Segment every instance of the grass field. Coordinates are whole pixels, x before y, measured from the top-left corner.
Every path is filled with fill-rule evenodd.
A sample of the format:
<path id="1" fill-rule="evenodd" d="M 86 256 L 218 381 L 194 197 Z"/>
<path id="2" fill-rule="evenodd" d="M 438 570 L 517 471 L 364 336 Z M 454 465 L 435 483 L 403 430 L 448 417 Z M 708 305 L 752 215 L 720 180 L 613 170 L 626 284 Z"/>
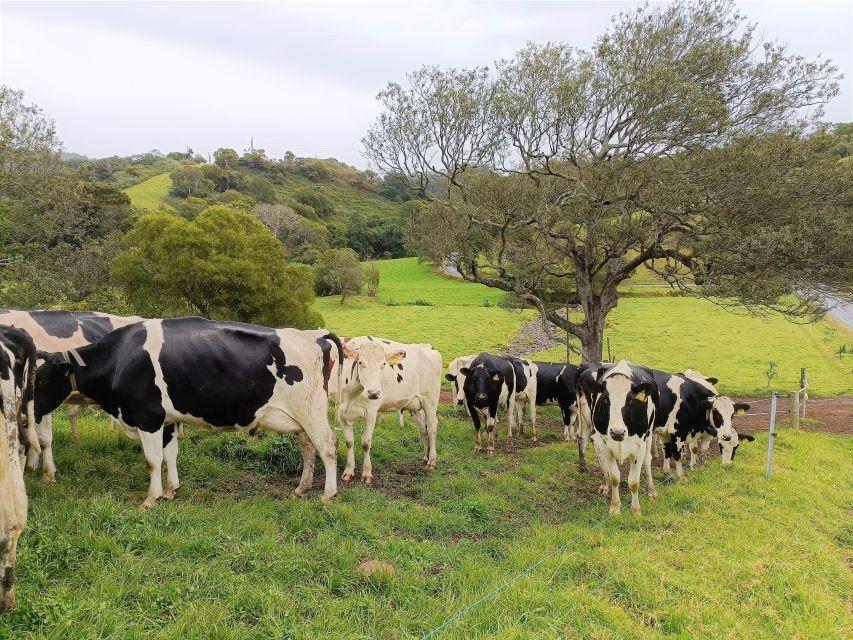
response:
<path id="1" fill-rule="evenodd" d="M 137 444 L 107 429 L 105 417 L 81 420 L 82 441 L 72 444 L 64 417 L 56 416 L 58 485 L 29 479 L 30 519 L 18 547 L 18 610 L 0 618 L 1 638 L 122 639 L 417 638 L 563 544 L 569 548 L 444 629 L 438 638 L 850 638 L 853 634 L 853 576 L 851 572 L 853 439 L 803 432 L 785 432 L 777 442 L 773 479 L 762 478 L 766 435 L 740 448 L 735 465 L 724 470 L 716 459 L 690 473 L 688 482 L 659 487 L 659 500 L 642 499 L 643 515 L 608 518 L 606 501 L 593 493 L 598 477 L 576 472 L 576 449 L 557 440 L 553 413 L 544 422 L 545 444 L 506 450 L 502 433 L 495 457 L 472 453 L 471 427 L 442 408 L 438 441 L 439 469 L 430 475 L 419 469 L 419 438 L 410 420 L 402 430 L 391 418 L 378 428 L 374 439 L 375 487 L 342 486 L 339 497 L 324 507 L 316 490 L 306 501 L 289 497 L 297 473 L 295 440 L 272 437 L 246 444 L 242 437 L 188 430 L 179 461 L 182 487 L 177 500 L 145 513 L 137 508 L 147 487 L 147 470 Z M 360 577 L 352 569 L 367 559 L 391 563 L 394 577 Z"/>
<path id="2" fill-rule="evenodd" d="M 152 211 L 159 210 L 163 199 L 167 196 L 171 186 L 170 173 L 162 173 L 131 187 L 125 189 L 125 193 L 129 196 L 133 205 L 145 208 Z"/>
<path id="3" fill-rule="evenodd" d="M 853 333 L 828 320 L 813 325 L 796 325 L 777 317 L 763 319 L 729 313 L 708 301 L 685 297 L 623 297 L 609 318 L 605 335 L 609 337 L 614 356 L 672 372 L 693 368 L 720 379 L 721 391 L 741 395 L 767 395 L 771 388 L 764 373 L 773 359 L 778 371 L 771 387 L 785 391 L 796 387 L 802 366 L 808 368 L 810 392 L 817 396 L 853 394 Z M 523 324 L 536 316 L 532 311 L 509 311 L 493 306 L 504 295 L 498 291 L 448 278 L 434 272 L 429 264 L 419 264 L 415 258 L 379 261 L 381 273 L 378 301 L 359 296 L 341 306 L 337 297 L 322 298 L 316 303 L 330 329 L 346 336 L 372 334 L 406 342 L 429 342 L 443 354 L 446 363 L 457 356 L 482 350 L 501 351 L 514 339 Z M 565 359 L 565 346 L 534 354 L 539 359 L 558 361 Z M 839 358 L 838 349 L 846 343 L 848 353 Z M 419 300 L 430 304 L 424 307 L 411 304 Z M 385 302 L 404 303 L 389 307 Z"/>

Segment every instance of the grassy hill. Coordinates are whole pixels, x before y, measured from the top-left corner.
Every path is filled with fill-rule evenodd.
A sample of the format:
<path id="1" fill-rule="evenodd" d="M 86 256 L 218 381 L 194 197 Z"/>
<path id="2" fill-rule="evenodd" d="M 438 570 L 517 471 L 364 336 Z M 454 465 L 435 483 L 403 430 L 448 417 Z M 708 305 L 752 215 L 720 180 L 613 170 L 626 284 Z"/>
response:
<path id="1" fill-rule="evenodd" d="M 606 333 L 615 356 L 671 372 L 693 367 L 720 379 L 720 390 L 730 394 L 765 395 L 772 388 L 784 390 L 795 387 L 802 366 L 808 369 L 811 394 L 832 395 L 853 393 L 853 355 L 848 353 L 839 358 L 838 350 L 841 345 L 853 346 L 853 333 L 828 320 L 812 325 L 795 325 L 777 317 L 762 319 L 728 313 L 710 302 L 686 297 L 623 297 L 610 317 Z M 329 328 L 345 336 L 372 334 L 406 342 L 430 342 L 443 354 L 446 362 L 459 355 L 485 350 L 502 351 L 516 336 L 522 325 L 536 316 L 532 311 L 512 312 L 494 306 L 504 294 L 480 285 L 463 282 L 437 274 L 428 263 L 421 264 L 414 258 L 378 262 L 381 273 L 378 301 L 359 296 L 341 307 L 338 297 L 320 298 L 317 304 Z M 534 355 L 541 359 L 563 361 L 565 352 L 564 346 Z M 764 374 L 770 360 L 776 362 L 778 373 L 770 388 Z"/>
<path id="2" fill-rule="evenodd" d="M 448 626 L 437 637 L 448 639 L 481 637 L 520 638 L 851 638 L 853 630 L 849 609 L 853 588 L 849 566 L 851 484 L 837 479 L 850 476 L 853 439 L 789 430 L 777 441 L 773 480 L 763 479 L 766 434 L 740 449 L 734 466 L 723 469 L 716 459 L 690 472 L 688 482 L 658 486 L 659 500 L 641 499 L 643 516 L 609 517 L 607 501 L 596 495 L 597 474 L 576 472 L 576 448 L 558 440 L 559 426 L 554 411 L 541 420 L 541 445 L 507 448 L 501 432 L 495 456 L 472 454 L 471 425 L 444 406 L 440 413 L 437 472 L 420 471 L 420 438 L 410 419 L 403 429 L 388 419 L 375 430 L 373 457 L 376 486 L 339 485 L 340 497 L 323 506 L 316 490 L 305 500 L 288 497 L 298 478 L 296 439 L 269 437 L 258 443 L 233 434 L 216 434 L 188 428 L 178 461 L 182 485 L 176 500 L 145 513 L 136 507 L 145 495 L 149 475 L 138 445 L 87 411 L 81 422 L 81 441 L 72 443 L 64 416 L 57 415 L 55 451 L 59 483 L 51 485 L 29 476 L 30 517 L 17 549 L 18 609 L 0 617 L 1 638 L 216 638 L 222 640 L 282 638 L 418 638 L 555 550 L 568 545 L 530 573 Z M 366 560 L 387 561 L 394 569 L 394 577 L 361 578 L 353 568 Z"/>
<path id="3" fill-rule="evenodd" d="M 164 206 L 168 209 L 172 209 L 172 207 L 162 201 L 166 198 L 171 187 L 170 173 L 162 173 L 131 187 L 123 191 L 130 197 L 132 205 L 155 211 Z"/>

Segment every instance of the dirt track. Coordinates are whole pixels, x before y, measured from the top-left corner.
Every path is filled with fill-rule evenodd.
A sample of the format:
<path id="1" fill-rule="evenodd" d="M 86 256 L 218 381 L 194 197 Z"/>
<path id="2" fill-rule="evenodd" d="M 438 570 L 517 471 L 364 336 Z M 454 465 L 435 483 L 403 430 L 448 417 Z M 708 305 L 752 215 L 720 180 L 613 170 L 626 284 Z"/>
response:
<path id="1" fill-rule="evenodd" d="M 822 398 L 807 401 L 806 421 L 817 420 L 817 424 L 801 423 L 801 429 L 806 430 L 853 436 L 853 396 Z M 756 398 L 737 397 L 736 402 L 748 402 L 751 406 L 749 414 L 735 417 L 735 427 L 740 431 L 751 433 L 769 429 L 769 414 L 770 408 L 770 399 L 766 397 Z M 788 398 L 783 397 L 778 399 L 777 410 L 777 429 L 789 416 L 790 402 Z M 452 404 L 453 398 L 449 391 L 441 391 L 440 404 Z"/>

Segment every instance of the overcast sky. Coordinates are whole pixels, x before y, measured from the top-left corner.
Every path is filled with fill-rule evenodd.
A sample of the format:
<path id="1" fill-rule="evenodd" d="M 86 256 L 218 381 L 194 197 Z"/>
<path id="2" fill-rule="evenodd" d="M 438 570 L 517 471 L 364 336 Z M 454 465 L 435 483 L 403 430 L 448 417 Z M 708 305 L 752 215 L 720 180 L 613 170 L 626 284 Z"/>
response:
<path id="1" fill-rule="evenodd" d="M 0 82 L 20 90 L 54 117 L 66 149 L 95 157 L 130 154 L 156 148 L 165 152 L 190 147 L 205 154 L 223 145 L 241 151 L 249 146 L 250 137 L 272 157 L 281 157 L 288 148 L 299 156 L 333 157 L 364 168 L 360 140 L 380 109 L 374 96 L 390 81 L 404 82 L 405 73 L 423 64 L 450 66 L 491 65 L 495 59 L 509 57 L 528 41 L 563 41 L 586 49 L 607 26 L 611 15 L 637 3 L 604 1 L 528 2 L 339 3 L 229 2 L 20 2 L 1 0 L 0 5 Z M 853 121 L 853 0 L 817 1 L 739 2 L 767 38 L 787 42 L 792 52 L 812 58 L 820 54 L 834 60 L 845 75 L 841 93 L 827 108 L 828 121 Z"/>

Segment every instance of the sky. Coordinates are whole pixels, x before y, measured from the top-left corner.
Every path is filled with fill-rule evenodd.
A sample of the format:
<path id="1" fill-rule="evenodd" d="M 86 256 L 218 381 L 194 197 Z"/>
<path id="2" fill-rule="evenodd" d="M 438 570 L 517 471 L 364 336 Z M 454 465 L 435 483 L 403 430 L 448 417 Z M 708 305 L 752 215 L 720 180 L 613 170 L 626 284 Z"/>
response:
<path id="1" fill-rule="evenodd" d="M 271 157 L 281 157 L 287 149 L 299 156 L 332 157 L 365 169 L 360 140 L 381 109 L 375 95 L 390 82 L 405 83 L 405 74 L 425 64 L 453 67 L 492 65 L 495 60 L 510 57 L 527 42 L 561 41 L 587 49 L 607 27 L 612 14 L 638 3 L 622 1 L 504 2 L 51 2 L 0 0 L 0 83 L 25 91 L 26 101 L 36 103 L 54 118 L 65 149 L 93 157 L 124 155 L 156 149 L 166 152 L 191 148 L 206 155 L 221 147 L 248 149 L 251 139 Z M 827 121 L 853 121 L 853 0 L 739 1 L 739 9 L 758 24 L 766 39 L 786 42 L 792 54 L 833 59 L 845 76 L 840 95 L 826 108 Z"/>

